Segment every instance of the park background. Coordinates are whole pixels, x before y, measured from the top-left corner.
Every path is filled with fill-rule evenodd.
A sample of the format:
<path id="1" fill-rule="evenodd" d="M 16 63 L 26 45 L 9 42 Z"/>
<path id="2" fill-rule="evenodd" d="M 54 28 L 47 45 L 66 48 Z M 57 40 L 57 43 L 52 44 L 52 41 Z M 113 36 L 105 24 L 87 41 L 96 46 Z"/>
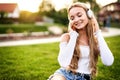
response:
<path id="1" fill-rule="evenodd" d="M 105 1 L 99 0 L 59 0 L 61 1 L 55 0 L 10 0 L 12 1 L 6 0 L 0 0 L 0 5 L 2 4 L 6 5 L 7 4 L 13 4 L 17 13 L 14 16 L 11 12 L 9 15 L 9 10 L 10 8 L 11 7 L 7 8 L 8 12 L 3 11 L 2 9 L 6 7 L 4 7 L 0 8 L 0 43 L 4 42 L 13 41 L 29 40 L 38 39 L 50 38 L 55 37 L 60 37 L 61 33 L 67 32 L 68 21 L 66 8 L 73 2 L 79 1 L 88 3 L 89 8 L 91 4 L 91 9 L 94 11 L 96 16 L 99 21 L 100 27 L 103 32 L 109 33 L 109 28 L 107 31 L 104 25 L 102 20 L 105 16 L 107 14 L 111 13 L 112 16 L 110 28 L 120 29 L 120 16 L 116 21 L 115 15 L 120 15 L 120 9 L 116 10 L 112 7 L 107 8 L 107 5 L 116 3 L 119 4 L 120 0 L 103 0 Z M 48 77 L 56 70 L 60 67 L 58 63 L 57 58 L 59 51 L 59 40 L 56 42 L 48 43 L 44 43 L 28 45 L 7 46 L 1 46 L 0 49 L 0 80 L 47 80 Z M 105 37 L 105 39 L 108 45 L 113 53 L 115 60 L 113 65 L 108 67 L 107 67 L 102 64 L 100 59 L 99 58 L 98 67 L 98 74 L 95 80 L 119 80 L 120 78 L 119 74 L 120 72 L 119 64 L 120 58 L 119 60 L 120 53 L 119 48 L 120 50 L 120 37 L 118 34 L 117 36 Z M 102 1 L 103 3 L 99 2 Z M 120 5 L 117 6 L 120 7 Z"/>

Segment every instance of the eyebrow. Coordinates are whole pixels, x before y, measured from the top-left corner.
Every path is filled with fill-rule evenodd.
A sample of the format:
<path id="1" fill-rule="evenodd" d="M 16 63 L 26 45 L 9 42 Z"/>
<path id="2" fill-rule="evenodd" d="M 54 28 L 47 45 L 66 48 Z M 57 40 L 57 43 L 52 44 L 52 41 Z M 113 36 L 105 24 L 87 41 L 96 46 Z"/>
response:
<path id="1" fill-rule="evenodd" d="M 74 15 L 78 15 L 83 13 L 82 12 L 78 12 Z M 69 15 L 70 18 L 74 16 L 73 15 Z"/>
<path id="2" fill-rule="evenodd" d="M 78 12 L 77 15 L 80 14 L 82 14 L 82 12 Z"/>

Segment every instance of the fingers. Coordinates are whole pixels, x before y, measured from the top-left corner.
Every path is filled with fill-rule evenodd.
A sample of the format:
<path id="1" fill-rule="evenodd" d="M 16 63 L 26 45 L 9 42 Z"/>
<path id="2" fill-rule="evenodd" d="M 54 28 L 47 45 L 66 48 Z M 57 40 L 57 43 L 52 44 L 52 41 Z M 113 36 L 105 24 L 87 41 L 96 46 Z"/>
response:
<path id="1" fill-rule="evenodd" d="M 95 32 L 99 30 L 99 25 L 97 20 L 95 16 L 93 14 L 92 20 L 91 18 L 92 22 L 94 31 Z"/>
<path id="2" fill-rule="evenodd" d="M 69 22 L 68 29 L 69 33 L 71 31 L 75 31 L 75 28 L 71 22 Z"/>

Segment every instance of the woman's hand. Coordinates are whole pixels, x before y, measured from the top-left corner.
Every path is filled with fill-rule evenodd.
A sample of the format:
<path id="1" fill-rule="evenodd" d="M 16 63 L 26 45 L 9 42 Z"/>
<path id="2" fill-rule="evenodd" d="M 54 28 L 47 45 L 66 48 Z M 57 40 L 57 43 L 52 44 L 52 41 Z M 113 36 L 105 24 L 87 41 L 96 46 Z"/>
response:
<path id="1" fill-rule="evenodd" d="M 93 15 L 92 19 L 91 19 L 93 24 L 94 24 L 93 30 L 95 31 L 93 32 L 97 32 L 99 29 L 99 25 L 95 16 Z"/>
<path id="2" fill-rule="evenodd" d="M 71 31 L 75 31 L 75 29 L 71 26 L 74 25 L 70 22 L 69 21 L 68 29 L 69 33 Z"/>

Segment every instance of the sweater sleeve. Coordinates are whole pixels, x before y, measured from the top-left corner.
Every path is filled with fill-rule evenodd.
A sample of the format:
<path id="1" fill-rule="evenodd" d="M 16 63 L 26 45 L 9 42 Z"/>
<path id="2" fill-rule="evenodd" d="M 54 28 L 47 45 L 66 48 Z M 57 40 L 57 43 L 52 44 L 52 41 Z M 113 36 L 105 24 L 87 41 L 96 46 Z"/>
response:
<path id="1" fill-rule="evenodd" d="M 109 66 L 113 64 L 114 60 L 113 54 L 112 53 L 109 48 L 102 35 L 101 30 L 100 30 L 96 32 L 96 36 L 98 40 L 98 47 L 99 45 L 101 59 L 104 65 Z"/>
<path id="2" fill-rule="evenodd" d="M 76 31 L 71 31 L 70 34 L 70 39 L 68 43 L 66 42 L 61 42 L 59 46 L 60 48 L 59 54 L 58 57 L 58 61 L 60 65 L 60 66 L 65 67 L 66 67 L 70 64 L 73 54 L 76 42 L 76 41 L 78 34 Z"/>

